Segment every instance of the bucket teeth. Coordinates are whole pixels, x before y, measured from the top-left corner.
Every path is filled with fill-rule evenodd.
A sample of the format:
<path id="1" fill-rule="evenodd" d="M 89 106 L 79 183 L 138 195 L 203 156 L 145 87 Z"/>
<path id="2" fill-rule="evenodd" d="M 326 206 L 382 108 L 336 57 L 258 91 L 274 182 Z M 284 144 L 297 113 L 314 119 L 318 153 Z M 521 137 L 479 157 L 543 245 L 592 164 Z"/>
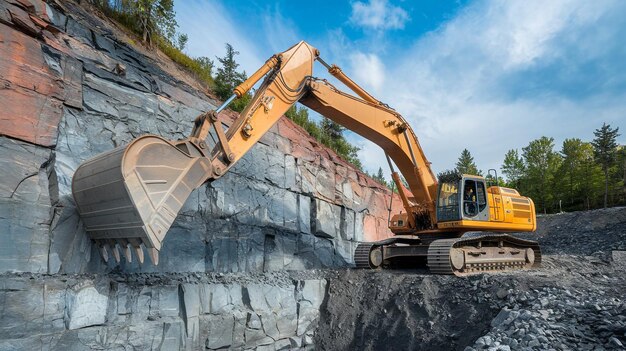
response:
<path id="1" fill-rule="evenodd" d="M 135 238 L 130 238 L 128 239 L 104 240 L 96 241 L 95 244 L 98 245 L 100 253 L 104 261 L 108 263 L 111 255 L 112 255 L 118 265 L 121 261 L 121 256 L 123 255 L 127 263 L 131 263 L 133 259 L 133 250 L 139 263 L 143 264 L 145 260 L 144 247 L 143 243 L 139 240 Z M 159 259 L 159 251 L 155 248 L 151 248 L 145 247 L 151 260 L 154 265 L 158 265 Z"/>
<path id="2" fill-rule="evenodd" d="M 138 260 L 140 264 L 143 264 L 144 260 L 144 254 L 143 250 L 141 246 L 141 242 L 140 240 L 132 239 L 128 239 L 129 243 L 133 248 L 137 256 Z"/>
<path id="3" fill-rule="evenodd" d="M 135 251 L 138 258 L 140 264 L 143 264 L 144 260 L 144 254 L 143 250 L 141 246 L 134 246 Z"/>
<path id="4" fill-rule="evenodd" d="M 154 265 L 158 265 L 159 257 L 159 251 L 155 248 L 147 248 L 148 252 L 149 255 Z"/>
<path id="5" fill-rule="evenodd" d="M 109 258 L 107 247 L 109 245 L 105 244 L 99 244 L 100 248 L 99 247 L 100 251 L 102 257 L 105 262 L 108 262 Z"/>
<path id="6" fill-rule="evenodd" d="M 112 249 L 111 250 L 113 254 L 115 260 L 118 265 L 121 261 L 121 258 L 118 246 L 116 243 L 112 243 L 111 245 Z"/>
<path id="7" fill-rule="evenodd" d="M 125 258 L 128 263 L 132 262 L 132 257 L 130 245 L 127 243 L 125 243 L 123 247 L 124 256 Z"/>

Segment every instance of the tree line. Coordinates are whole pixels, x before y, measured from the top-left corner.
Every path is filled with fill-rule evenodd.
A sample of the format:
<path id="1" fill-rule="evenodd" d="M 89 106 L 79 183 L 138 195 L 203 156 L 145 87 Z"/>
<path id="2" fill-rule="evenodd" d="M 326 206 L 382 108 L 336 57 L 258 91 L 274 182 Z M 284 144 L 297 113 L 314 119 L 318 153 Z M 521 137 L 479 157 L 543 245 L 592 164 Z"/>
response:
<path id="1" fill-rule="evenodd" d="M 516 189 L 523 195 L 531 197 L 534 201 L 538 212 L 553 213 L 564 211 L 587 210 L 598 208 L 622 205 L 626 205 L 626 147 L 618 144 L 619 128 L 614 128 L 605 123 L 594 131 L 594 140 L 584 141 L 578 138 L 566 138 L 558 150 L 553 138 L 544 136 L 531 142 L 520 150 L 514 148 L 506 152 L 500 171 L 506 178 L 500 180 L 500 184 Z M 464 149 L 456 164 L 457 170 L 461 173 L 482 175 L 468 150 Z"/>

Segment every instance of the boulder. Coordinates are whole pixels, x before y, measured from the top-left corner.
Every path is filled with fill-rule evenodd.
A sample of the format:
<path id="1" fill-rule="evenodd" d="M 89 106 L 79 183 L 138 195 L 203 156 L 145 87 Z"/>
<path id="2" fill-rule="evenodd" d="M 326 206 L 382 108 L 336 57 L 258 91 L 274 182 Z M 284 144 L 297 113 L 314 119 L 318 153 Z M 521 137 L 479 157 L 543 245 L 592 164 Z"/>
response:
<path id="1" fill-rule="evenodd" d="M 108 291 L 101 285 L 98 290 L 95 285 L 87 281 L 68 291 L 66 297 L 67 312 L 66 319 L 66 327 L 71 330 L 97 325 L 103 324 L 106 320 L 108 301 Z"/>

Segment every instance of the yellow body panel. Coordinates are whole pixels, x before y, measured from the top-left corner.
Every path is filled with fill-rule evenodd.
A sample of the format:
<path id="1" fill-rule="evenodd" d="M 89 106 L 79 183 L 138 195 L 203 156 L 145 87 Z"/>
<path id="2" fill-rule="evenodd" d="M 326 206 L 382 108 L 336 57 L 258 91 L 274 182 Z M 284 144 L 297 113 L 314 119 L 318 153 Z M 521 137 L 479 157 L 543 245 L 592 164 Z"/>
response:
<path id="1" fill-rule="evenodd" d="M 487 194 L 489 209 L 489 221 L 465 220 L 441 222 L 437 223 L 438 228 L 445 231 L 475 231 L 514 232 L 535 231 L 537 225 L 536 220 L 535 207 L 533 202 L 530 198 L 522 196 L 515 190 L 509 188 L 493 186 L 487 189 Z"/>

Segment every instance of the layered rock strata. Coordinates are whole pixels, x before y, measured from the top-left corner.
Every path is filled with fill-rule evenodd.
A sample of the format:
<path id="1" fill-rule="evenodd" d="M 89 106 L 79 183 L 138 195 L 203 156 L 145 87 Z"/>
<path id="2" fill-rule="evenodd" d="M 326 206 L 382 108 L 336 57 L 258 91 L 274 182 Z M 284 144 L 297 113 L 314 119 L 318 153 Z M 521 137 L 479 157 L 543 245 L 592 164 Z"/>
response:
<path id="1" fill-rule="evenodd" d="M 251 277 L 206 275 L 201 278 L 188 275 L 161 276 L 120 276 L 82 275 L 63 278 L 39 275 L 24 274 L 19 276 L 0 277 L 0 301 L 3 305 L 0 321 L 0 350 L 104 350 L 121 349 L 154 350 L 247 349 L 265 350 L 311 348 L 320 313 L 319 309 L 326 292 L 326 281 L 322 279 L 292 280 L 285 274 L 268 274 Z"/>
<path id="2" fill-rule="evenodd" d="M 131 46 L 132 39 L 111 24 L 90 14 L 75 3 L 13 0 L 0 3 L 0 87 L 0 158 L 2 183 L 0 187 L 0 272 L 69 273 L 104 272 L 115 267 L 115 263 L 104 265 L 83 229 L 71 196 L 71 180 L 74 170 L 86 159 L 124 144 L 142 134 L 155 134 L 174 140 L 187 137 L 196 116 L 215 107 L 218 102 L 205 92 L 200 85 L 160 54 Z M 226 176 L 195 191 L 185 205 L 166 238 L 159 266 L 122 262 L 122 271 L 184 272 L 195 271 L 247 272 L 348 266 L 357 241 L 383 238 L 390 235 L 387 225 L 390 192 L 319 144 L 290 120 L 283 118 Z M 223 115 L 226 124 L 236 117 L 232 112 Z M 395 199 L 394 210 L 399 211 L 400 202 Z"/>
<path id="3" fill-rule="evenodd" d="M 271 349 L 311 347 L 327 285 L 324 279 L 291 279 L 262 272 L 350 266 L 356 242 L 390 236 L 386 225 L 390 193 L 320 144 L 285 117 L 223 178 L 194 191 L 165 239 L 159 265 L 104 262 L 86 234 L 71 196 L 71 178 L 79 163 L 149 132 L 173 140 L 187 137 L 195 117 L 219 104 L 203 87 L 164 56 L 133 44 L 134 39 L 110 22 L 92 14 L 97 11 L 84 2 L 80 5 L 71 1 L 9 0 L 0 1 L 0 304 L 0 350 L 25 349 L 197 349 L 244 348 Z M 245 272 L 247 279 L 216 278 L 211 272 Z M 231 112 L 222 113 L 226 126 L 237 116 Z M 157 274 L 151 279 L 141 280 L 145 271 Z M 185 278 L 175 279 L 177 272 L 185 272 Z M 396 198 L 393 211 L 399 211 L 399 202 Z"/>

